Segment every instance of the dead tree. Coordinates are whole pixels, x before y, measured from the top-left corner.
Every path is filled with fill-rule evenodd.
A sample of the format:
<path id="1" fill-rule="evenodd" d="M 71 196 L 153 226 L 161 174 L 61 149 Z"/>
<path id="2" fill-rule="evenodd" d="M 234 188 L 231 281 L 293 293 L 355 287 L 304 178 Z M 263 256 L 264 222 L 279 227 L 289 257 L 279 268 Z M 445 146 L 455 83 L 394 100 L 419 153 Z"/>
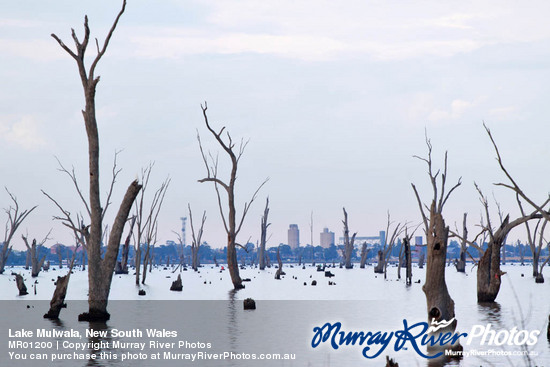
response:
<path id="1" fill-rule="evenodd" d="M 29 270 L 29 268 L 31 265 L 31 253 L 28 249 L 26 255 L 25 267 L 25 270 Z"/>
<path id="2" fill-rule="evenodd" d="M 268 223 L 269 205 L 269 196 L 266 199 L 266 204 L 263 215 L 261 219 L 261 235 L 260 239 L 259 258 L 259 269 L 264 271 L 266 264 L 265 259 L 266 249 L 266 245 L 267 229 L 272 223 Z"/>
<path id="3" fill-rule="evenodd" d="M 32 245 L 29 245 L 27 236 L 23 235 L 22 234 L 22 238 L 25 244 L 27 249 L 27 253 L 29 254 L 32 268 L 31 269 L 31 277 L 37 277 L 44 263 L 46 255 L 44 255 L 39 259 L 39 251 L 47 240 L 49 239 L 50 230 L 43 240 L 37 245 L 37 240 L 33 238 Z"/>
<path id="4" fill-rule="evenodd" d="M 383 250 L 382 266 L 385 279 L 387 276 L 387 266 L 390 260 L 392 250 L 395 244 L 399 237 L 406 229 L 406 225 L 407 224 L 403 225 L 399 222 L 394 228 L 389 239 L 389 243 L 386 239 Z M 390 214 L 388 210 L 388 220 L 387 224 L 386 235 L 390 233 L 392 223 L 390 219 Z"/>
<path id="5" fill-rule="evenodd" d="M 377 257 L 377 264 L 374 268 L 374 273 L 380 274 L 384 273 L 384 263 L 385 265 L 384 258 L 384 253 L 382 250 L 378 250 Z"/>
<path id="6" fill-rule="evenodd" d="M 349 269 L 353 268 L 352 260 L 352 256 L 354 248 L 354 243 L 357 232 L 354 232 L 350 239 L 349 235 L 348 220 L 348 216 L 345 208 L 343 208 L 344 218 L 342 222 L 344 227 L 344 248 L 343 252 L 345 269 Z"/>
<path id="7" fill-rule="evenodd" d="M 457 272 L 461 272 L 464 273 L 465 271 L 466 262 L 467 244 L 466 239 L 468 238 L 467 223 L 467 213 L 464 213 L 463 220 L 463 228 L 462 237 L 459 258 L 455 264 Z"/>
<path id="8" fill-rule="evenodd" d="M 94 75 L 96 67 L 106 51 L 117 24 L 125 9 L 126 1 L 124 0 L 122 6 L 101 47 L 96 39 L 97 54 L 87 70 L 85 66 L 85 53 L 89 44 L 90 32 L 87 15 L 84 20 L 84 37 L 82 41 L 78 39 L 76 32 L 72 29 L 72 36 L 77 51 L 72 50 L 67 46 L 55 34 L 51 35 L 65 51 L 76 61 L 85 97 L 85 109 L 82 111 L 87 134 L 89 165 L 89 206 L 80 190 L 77 190 L 86 207 L 90 220 L 89 229 L 86 229 L 86 238 L 88 258 L 89 297 L 88 295 L 89 311 L 78 316 L 80 321 L 96 321 L 107 320 L 111 317 L 107 311 L 108 298 L 114 269 L 119 249 L 123 229 L 128 217 L 132 204 L 141 188 L 137 181 L 133 181 L 127 189 L 114 221 L 109 238 L 105 255 L 101 257 L 102 226 L 105 213 L 110 202 L 111 190 L 108 195 L 107 204 L 103 208 L 100 200 L 99 163 L 99 137 L 96 116 L 95 96 L 96 92 L 96 87 L 100 79 Z"/>
<path id="9" fill-rule="evenodd" d="M 27 288 L 24 282 L 24 281 L 23 277 L 19 274 L 17 274 L 13 273 L 16 279 L 16 285 L 19 291 L 19 296 L 23 296 L 28 294 Z"/>
<path id="10" fill-rule="evenodd" d="M 77 251 L 80 245 L 77 241 L 76 247 L 69 264 L 69 268 L 68 273 L 64 276 L 58 276 L 56 283 L 56 287 L 54 293 L 50 302 L 50 308 L 47 313 L 43 315 L 43 318 L 51 319 L 55 320 L 59 319 L 59 315 L 62 308 L 66 307 L 65 299 L 70 278 L 73 269 Z"/>
<path id="11" fill-rule="evenodd" d="M 188 207 L 192 236 L 191 255 L 192 267 L 194 271 L 198 271 L 199 263 L 199 251 L 202 238 L 204 225 L 206 220 L 206 211 L 203 211 L 203 214 L 200 227 L 196 236 L 193 222 L 192 211 L 189 203 Z"/>
<path id="12" fill-rule="evenodd" d="M 205 124 L 208 130 L 227 154 L 231 161 L 231 168 L 229 181 L 225 182 L 218 177 L 218 157 L 214 158 L 210 155 L 211 160 L 210 165 L 203 149 L 199 134 L 197 136 L 200 150 L 207 173 L 207 177 L 197 181 L 201 183 L 213 181 L 217 197 L 219 209 L 227 236 L 227 263 L 234 289 L 239 289 L 244 288 L 239 272 L 239 268 L 237 256 L 236 246 L 244 247 L 237 243 L 236 239 L 242 227 L 246 215 L 262 186 L 266 183 L 268 179 L 264 180 L 253 194 L 250 200 L 244 204 L 244 206 L 239 222 L 237 219 L 237 212 L 235 206 L 235 187 L 237 176 L 238 164 L 244 152 L 248 142 L 241 140 L 238 151 L 235 151 L 236 146 L 230 134 L 226 131 L 226 140 L 222 135 L 226 127 L 222 127 L 218 133 L 210 126 L 207 115 L 207 105 L 205 101 L 204 106 L 201 106 Z M 227 196 L 227 215 L 225 212 L 222 203 L 222 197 L 220 193 L 220 186 L 224 190 Z"/>
<path id="13" fill-rule="evenodd" d="M 404 254 L 405 258 L 406 270 L 406 284 L 408 285 L 412 284 L 412 258 L 410 242 L 410 239 L 407 235 L 403 240 Z"/>
<path id="14" fill-rule="evenodd" d="M 544 240 L 544 234 L 548 220 L 547 218 L 542 218 L 538 220 L 533 232 L 528 221 L 525 222 L 526 229 L 528 242 L 532 255 L 532 267 L 533 277 L 537 278 L 539 275 L 539 262 L 541 253 L 543 248 Z M 525 213 L 519 195 L 516 195 L 517 202 L 520 209 L 522 215 L 525 216 Z"/>
<path id="15" fill-rule="evenodd" d="M 370 249 L 367 249 L 367 244 L 365 241 L 362 245 L 361 255 L 360 266 L 361 269 L 365 268 L 365 266 L 367 259 L 368 254 L 370 251 Z"/>
<path id="16" fill-rule="evenodd" d="M 280 255 L 280 247 L 278 247 L 277 250 L 277 254 L 278 268 L 276 272 L 275 277 L 276 280 L 280 280 L 281 276 L 286 274 L 284 273 L 283 269 L 282 271 L 283 265 Z"/>
<path id="17" fill-rule="evenodd" d="M 480 254 L 480 258 L 477 269 L 477 298 L 479 303 L 494 302 L 499 292 L 501 284 L 501 278 L 505 273 L 500 269 L 501 261 L 501 249 L 510 231 L 516 227 L 530 220 L 540 218 L 542 216 L 535 211 L 528 215 L 524 215 L 510 222 L 509 214 L 503 218 L 499 226 L 496 230 L 493 228 L 489 212 L 489 207 L 487 199 L 476 184 L 476 188 L 480 196 L 480 200 L 484 208 L 485 218 L 481 223 L 482 231 L 475 237 L 474 241 L 469 241 L 453 232 L 453 235 L 458 237 L 469 245 L 476 248 Z M 489 242 L 485 251 L 475 242 L 477 238 L 484 234 L 488 234 Z"/>
<path id="18" fill-rule="evenodd" d="M 3 274 L 5 270 L 5 266 L 12 249 L 11 241 L 18 228 L 27 217 L 37 206 L 35 206 L 30 209 L 20 211 L 19 205 L 16 197 L 6 188 L 7 193 L 10 197 L 13 204 L 4 209 L 8 217 L 5 225 L 4 240 L 1 244 L 0 251 L 0 274 Z"/>
<path id="19" fill-rule="evenodd" d="M 432 144 L 426 136 L 426 143 L 428 150 L 428 158 L 416 157 L 426 163 L 428 168 L 428 175 L 432 186 L 433 194 L 430 206 L 423 203 L 414 184 L 411 184 L 417 200 L 425 228 L 427 239 L 427 265 L 425 282 L 422 288 L 426 296 L 427 306 L 427 316 L 430 323 L 435 319 L 438 323 L 443 320 L 449 321 L 455 318 L 454 303 L 448 291 L 445 279 L 446 258 L 449 232 L 449 228 L 445 223 L 442 213 L 445 204 L 454 190 L 461 185 L 461 178 L 450 190 L 446 191 L 447 175 L 447 152 L 445 155 L 443 172 L 439 171 L 433 173 L 432 162 Z M 456 320 L 449 326 L 453 331 L 456 327 Z M 440 175 L 441 179 L 439 186 L 437 180 Z"/>
<path id="20" fill-rule="evenodd" d="M 409 285 L 412 277 L 411 251 L 410 246 L 410 242 L 416 231 L 420 225 L 409 235 L 406 227 L 405 229 L 405 233 L 400 250 L 398 269 L 398 279 L 401 279 L 400 271 L 402 266 L 405 266 L 406 270 L 406 283 Z"/>
<path id="21" fill-rule="evenodd" d="M 135 256 L 136 266 L 136 276 L 135 283 L 139 286 L 141 274 L 141 283 L 145 284 L 147 272 L 147 267 L 152 261 L 152 252 L 151 247 L 154 246 L 157 240 L 158 218 L 164 199 L 167 190 L 170 183 L 170 178 L 166 179 L 155 192 L 150 202 L 146 203 L 145 198 L 152 170 L 154 165 L 152 163 L 141 171 L 142 188 L 139 194 L 139 198 L 134 202 L 136 222 Z M 143 258 L 143 268 L 140 272 L 140 268 L 142 251 L 146 251 Z"/>
<path id="22" fill-rule="evenodd" d="M 545 222 L 550 220 L 550 212 L 544 209 L 550 201 L 550 198 L 547 198 L 542 205 L 537 204 L 536 202 L 527 196 L 505 167 L 497 145 L 493 137 L 489 128 L 484 124 L 487 133 L 493 145 L 497 157 L 496 158 L 500 168 L 507 178 L 510 184 L 498 183 L 495 185 L 505 187 L 515 192 L 517 200 L 521 210 L 523 211 L 521 205 L 520 198 L 524 200 L 540 214 L 544 218 Z M 535 245 L 534 241 L 530 241 L 530 244 L 533 256 L 533 274 L 535 278 L 538 273 L 538 263 L 540 255 L 540 250 Z"/>

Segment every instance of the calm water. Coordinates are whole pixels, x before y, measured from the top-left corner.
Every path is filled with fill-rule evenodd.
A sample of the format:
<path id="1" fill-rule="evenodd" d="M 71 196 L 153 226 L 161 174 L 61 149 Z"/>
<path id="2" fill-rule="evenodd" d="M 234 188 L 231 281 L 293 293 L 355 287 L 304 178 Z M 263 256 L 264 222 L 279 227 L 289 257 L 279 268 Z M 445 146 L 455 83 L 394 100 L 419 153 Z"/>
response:
<path id="1" fill-rule="evenodd" d="M 170 283 L 180 274 L 159 268 L 147 275 L 146 296 L 138 296 L 133 275 L 114 276 L 109 307 L 112 317 L 105 325 L 91 325 L 96 330 L 162 328 L 176 330 L 180 341 L 212 343 L 209 352 L 262 353 L 294 353 L 296 360 L 263 362 L 236 360 L 194 362 L 198 366 L 240 366 L 244 365 L 303 366 L 383 366 L 386 353 L 396 359 L 401 366 L 437 366 L 442 364 L 468 366 L 528 366 L 527 360 L 522 356 L 468 357 L 460 361 L 428 363 L 412 350 L 394 351 L 390 346 L 376 359 L 368 360 L 361 356 L 362 347 L 350 346 L 334 350 L 327 345 L 311 348 L 313 327 L 340 320 L 345 331 L 391 331 L 403 328 L 403 318 L 412 323 L 425 321 L 425 298 L 420 284 L 414 283 L 409 287 L 397 279 L 397 267 L 388 267 L 388 280 L 374 274 L 372 266 L 365 269 L 330 269 L 336 276 L 330 280 L 337 284 L 329 286 L 329 279 L 312 267 L 285 266 L 286 276 L 280 281 L 274 280 L 275 269 L 260 270 L 249 268 L 241 271 L 242 277 L 251 279 L 243 290 L 232 292 L 228 272 L 206 265 L 197 273 L 191 271 L 181 272 L 184 288 L 183 292 L 169 292 Z M 474 325 L 491 323 L 494 329 L 511 329 L 542 330 L 538 343 L 529 349 L 539 355 L 531 357 L 533 366 L 550 366 L 550 347 L 545 335 L 550 306 L 549 283 L 535 284 L 528 266 L 503 266 L 506 273 L 496 304 L 489 306 L 478 305 L 476 301 L 476 275 L 469 265 L 466 274 L 458 274 L 452 266 L 447 271 L 447 284 L 455 305 L 458 332 L 469 332 Z M 56 323 L 42 319 L 54 288 L 52 279 L 58 274 L 66 274 L 66 269 L 39 274 L 35 296 L 30 275 L 26 277 L 30 295 L 19 298 L 13 277 L 6 274 L 0 276 L 0 295 L 2 302 L 0 366 L 16 365 L 7 359 L 7 328 L 47 328 L 85 330 L 90 324 L 77 322 L 77 315 L 86 309 L 87 272 L 77 271 L 72 275 L 67 298 L 68 308 L 61 312 L 61 321 Z M 126 362 L 114 361 L 68 361 L 57 363 L 18 362 L 17 365 L 100 366 L 154 366 L 151 360 Z M 257 311 L 243 311 L 242 300 L 252 296 L 257 302 Z M 424 269 L 413 268 L 413 281 L 424 278 Z M 492 347 L 498 351 L 520 351 L 519 346 Z M 464 344 L 464 351 L 489 348 Z M 137 339 L 118 337 L 120 341 L 147 341 L 151 338 Z M 182 361 L 163 361 L 160 365 L 182 365 Z M 317 281 L 317 286 L 311 286 L 312 279 Z M 27 274 L 24 269 L 12 269 Z"/>

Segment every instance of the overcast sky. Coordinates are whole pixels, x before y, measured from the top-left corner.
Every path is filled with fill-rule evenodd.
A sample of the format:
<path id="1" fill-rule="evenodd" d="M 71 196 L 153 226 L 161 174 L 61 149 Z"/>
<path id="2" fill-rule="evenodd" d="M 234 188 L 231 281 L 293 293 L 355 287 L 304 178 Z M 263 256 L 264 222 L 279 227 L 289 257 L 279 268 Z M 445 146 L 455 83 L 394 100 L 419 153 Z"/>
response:
<path id="1" fill-rule="evenodd" d="M 302 244 L 310 243 L 309 224 L 311 211 L 314 219 L 314 244 L 319 244 L 319 234 L 324 226 L 340 235 L 343 205 L 349 213 L 350 229 L 368 237 L 385 228 L 388 210 L 395 221 L 420 222 L 418 207 L 410 183 L 414 182 L 427 202 L 432 195 L 425 164 L 412 155 L 426 155 L 425 129 L 434 144 L 434 163 L 441 167 L 445 150 L 449 153 L 449 181 L 464 181 L 443 211 L 451 228 L 467 210 L 472 233 L 482 210 L 473 184 L 475 180 L 490 198 L 495 194 L 505 211 L 517 215 L 514 194 L 491 184 L 504 180 L 482 125 L 483 121 L 492 129 L 507 165 L 525 191 L 541 203 L 550 190 L 549 152 L 550 27 L 547 20 L 550 8 L 547 1 L 472 1 L 452 2 L 430 1 L 157 1 L 130 0 L 98 69 L 97 114 L 100 133 L 103 200 L 107 191 L 114 152 L 118 150 L 121 171 L 108 224 L 115 212 L 125 188 L 149 162 L 155 161 L 150 193 L 168 175 L 172 180 L 160 218 L 159 243 L 174 239 L 189 202 L 198 218 L 202 210 L 208 211 L 204 239 L 217 248 L 226 244 L 212 184 L 196 182 L 206 174 L 195 137 L 198 129 L 207 150 L 219 151 L 202 120 L 200 104 L 208 100 L 210 122 L 216 129 L 225 126 L 235 139 L 251 139 L 239 167 L 237 194 L 238 210 L 266 177 L 270 178 L 251 209 L 239 240 L 257 242 L 266 195 L 270 197 L 271 246 L 286 242 L 290 222 L 300 226 Z M 88 14 L 92 36 L 102 41 L 121 5 L 115 1 L 32 1 L 3 3 L 0 20 L 0 183 L 15 194 L 23 208 L 39 205 L 13 241 L 17 250 L 24 247 L 19 234 L 27 231 L 31 237 L 42 237 L 53 227 L 51 244 L 71 242 L 70 232 L 51 218 L 60 212 L 40 193 L 43 188 L 74 213 L 83 210 L 69 179 L 57 170 L 57 158 L 68 167 L 74 166 L 83 188 L 87 190 L 87 143 L 81 112 L 85 102 L 75 63 L 49 35 L 53 32 L 72 47 L 71 27 L 82 37 L 84 14 Z M 6 192 L 0 193 L 1 207 L 10 205 Z M 229 162 L 220 150 L 220 169 L 228 167 Z M 513 239 L 524 237 L 520 231 L 512 233 Z"/>

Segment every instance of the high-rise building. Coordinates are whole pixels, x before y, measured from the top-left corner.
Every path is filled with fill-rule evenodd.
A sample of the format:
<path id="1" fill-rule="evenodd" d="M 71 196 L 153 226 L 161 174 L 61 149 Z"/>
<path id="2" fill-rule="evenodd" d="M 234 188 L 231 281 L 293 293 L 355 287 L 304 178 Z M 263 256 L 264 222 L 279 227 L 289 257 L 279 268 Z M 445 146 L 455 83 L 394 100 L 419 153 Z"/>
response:
<path id="1" fill-rule="evenodd" d="M 421 236 L 415 236 L 415 245 L 418 246 L 422 246 L 423 244 L 423 237 Z"/>
<path id="2" fill-rule="evenodd" d="M 328 228 L 324 228 L 322 233 L 321 231 L 320 236 L 320 246 L 324 248 L 329 248 L 330 246 L 335 244 L 335 236 L 334 232 L 329 231 Z"/>
<path id="3" fill-rule="evenodd" d="M 292 249 L 296 249 L 299 245 L 299 232 L 298 225 L 296 224 L 290 224 L 288 231 L 288 244 Z"/>

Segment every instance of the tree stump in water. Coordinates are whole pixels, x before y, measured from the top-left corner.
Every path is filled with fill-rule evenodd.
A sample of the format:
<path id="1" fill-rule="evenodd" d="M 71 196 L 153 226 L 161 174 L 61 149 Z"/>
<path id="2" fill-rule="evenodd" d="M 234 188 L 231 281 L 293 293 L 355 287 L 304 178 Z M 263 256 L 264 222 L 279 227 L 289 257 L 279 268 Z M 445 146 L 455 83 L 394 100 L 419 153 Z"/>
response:
<path id="1" fill-rule="evenodd" d="M 544 283 L 544 278 L 542 274 L 542 273 L 539 272 L 536 276 L 535 281 L 537 283 Z"/>
<path id="2" fill-rule="evenodd" d="M 181 275 L 178 275 L 178 277 L 176 281 L 172 282 L 172 284 L 170 290 L 173 291 L 182 291 L 183 286 L 182 285 Z"/>
<path id="3" fill-rule="evenodd" d="M 243 303 L 244 310 L 254 310 L 256 309 L 256 305 L 254 299 L 250 298 L 248 298 L 244 300 Z"/>
<path id="4" fill-rule="evenodd" d="M 66 307 L 66 304 L 64 302 L 67 290 L 69 279 L 69 274 L 62 277 L 58 276 L 56 284 L 56 288 L 52 297 L 50 304 L 50 308 L 48 312 L 42 316 L 45 318 L 55 320 L 59 319 L 59 316 L 61 309 Z"/>
<path id="5" fill-rule="evenodd" d="M 25 285 L 23 277 L 19 274 L 14 274 L 16 278 L 16 284 L 19 291 L 19 295 L 21 296 L 29 294 L 28 293 L 26 285 Z"/>

